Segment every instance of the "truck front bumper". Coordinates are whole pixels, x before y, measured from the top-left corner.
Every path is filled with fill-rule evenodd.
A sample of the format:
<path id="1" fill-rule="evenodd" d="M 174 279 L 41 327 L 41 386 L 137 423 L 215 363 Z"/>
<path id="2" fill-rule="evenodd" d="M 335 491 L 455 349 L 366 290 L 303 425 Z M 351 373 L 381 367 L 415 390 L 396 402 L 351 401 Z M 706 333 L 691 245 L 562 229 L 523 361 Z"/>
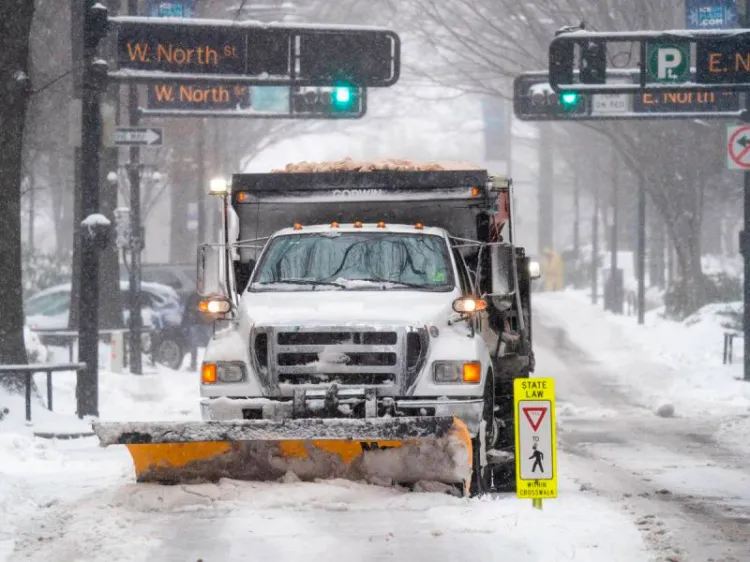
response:
<path id="1" fill-rule="evenodd" d="M 301 418 L 309 415 L 295 415 L 295 405 L 293 401 L 270 398 L 236 398 L 222 397 L 201 399 L 201 413 L 204 420 L 224 421 L 246 419 L 262 419 L 277 420 Z M 419 398 L 380 398 L 377 402 L 384 402 L 392 406 L 397 415 L 413 417 L 445 417 L 454 416 L 463 420 L 473 437 L 478 433 L 484 409 L 484 401 L 480 398 Z M 309 397 L 305 399 L 308 404 L 308 411 L 316 412 L 315 417 L 346 417 L 346 397 L 341 398 L 339 408 L 340 415 L 327 416 L 323 412 L 323 400 L 319 398 Z M 368 417 L 378 417 L 373 415 Z"/>

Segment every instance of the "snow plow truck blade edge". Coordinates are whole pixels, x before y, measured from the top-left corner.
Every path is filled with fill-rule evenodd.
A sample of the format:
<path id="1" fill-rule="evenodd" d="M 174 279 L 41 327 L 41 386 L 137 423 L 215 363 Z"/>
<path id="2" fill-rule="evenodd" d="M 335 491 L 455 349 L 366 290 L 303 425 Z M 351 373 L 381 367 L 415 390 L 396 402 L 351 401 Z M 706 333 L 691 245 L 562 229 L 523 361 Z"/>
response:
<path id="1" fill-rule="evenodd" d="M 372 483 L 409 485 L 421 482 L 438 482 L 459 488 L 463 495 L 467 495 L 472 469 L 472 448 L 470 431 L 460 419 L 453 417 L 411 417 L 407 418 L 258 420 L 124 423 L 100 422 L 92 424 L 101 446 L 126 445 L 133 460 L 137 481 L 170 484 L 216 481 L 222 478 L 257 481 L 274 481 L 291 471 L 303 481 L 337 478 L 368 481 Z"/>

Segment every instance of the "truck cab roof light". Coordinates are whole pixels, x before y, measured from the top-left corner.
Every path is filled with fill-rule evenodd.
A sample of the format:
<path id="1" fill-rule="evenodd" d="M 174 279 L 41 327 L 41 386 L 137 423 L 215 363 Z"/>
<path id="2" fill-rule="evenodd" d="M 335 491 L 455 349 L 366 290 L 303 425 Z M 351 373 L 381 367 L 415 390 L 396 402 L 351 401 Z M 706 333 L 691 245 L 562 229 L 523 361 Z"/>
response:
<path id="1" fill-rule="evenodd" d="M 300 223 L 294 223 L 293 228 L 295 230 L 302 230 L 303 227 L 302 226 Z"/>
<path id="2" fill-rule="evenodd" d="M 419 222 L 418 221 L 415 225 L 415 229 L 420 230 L 422 230 L 424 227 L 423 223 Z"/>
<path id="3" fill-rule="evenodd" d="M 340 227 L 340 223 L 337 221 L 333 221 L 331 224 L 331 228 L 338 228 Z"/>
<path id="4" fill-rule="evenodd" d="M 356 228 L 362 228 L 362 222 L 360 221 L 356 221 L 353 223 L 353 227 Z"/>
<path id="5" fill-rule="evenodd" d="M 386 223 L 383 221 L 379 221 L 377 224 L 377 228 L 386 228 Z"/>

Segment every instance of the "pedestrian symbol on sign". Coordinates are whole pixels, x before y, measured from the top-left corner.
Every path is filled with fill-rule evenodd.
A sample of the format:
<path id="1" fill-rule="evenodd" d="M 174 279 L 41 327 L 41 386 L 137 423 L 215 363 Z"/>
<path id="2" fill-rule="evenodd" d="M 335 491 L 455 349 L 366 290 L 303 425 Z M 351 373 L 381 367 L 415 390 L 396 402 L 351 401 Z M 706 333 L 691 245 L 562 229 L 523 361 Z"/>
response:
<path id="1" fill-rule="evenodd" d="M 648 44 L 648 71 L 649 77 L 652 81 L 665 82 L 680 82 L 688 79 L 690 71 L 690 51 L 688 45 L 675 43 L 673 44 Z"/>
<path id="2" fill-rule="evenodd" d="M 536 468 L 539 467 L 540 472 L 544 474 L 544 469 L 542 463 L 544 456 L 542 452 L 538 450 L 536 442 L 532 445 L 533 452 L 529 460 L 534 460 L 532 468 L 532 473 L 536 472 Z"/>

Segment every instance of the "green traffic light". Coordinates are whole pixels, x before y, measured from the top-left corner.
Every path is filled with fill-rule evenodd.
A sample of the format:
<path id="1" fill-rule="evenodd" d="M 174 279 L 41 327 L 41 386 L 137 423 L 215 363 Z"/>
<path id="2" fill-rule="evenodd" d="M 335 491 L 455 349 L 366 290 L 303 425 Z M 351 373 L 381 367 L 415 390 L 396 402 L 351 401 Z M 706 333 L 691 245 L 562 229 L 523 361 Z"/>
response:
<path id="1" fill-rule="evenodd" d="M 564 109 L 571 109 L 575 108 L 578 104 L 580 99 L 579 94 L 575 92 L 565 92 L 560 95 L 560 100 L 561 104 Z"/>
<path id="2" fill-rule="evenodd" d="M 339 85 L 334 87 L 331 97 L 331 103 L 334 111 L 347 111 L 351 109 L 355 102 L 355 95 L 352 87 L 348 85 Z"/>
<path id="3" fill-rule="evenodd" d="M 340 104 L 346 104 L 350 102 L 351 98 L 351 90 L 347 87 L 336 87 L 334 93 L 335 103 Z"/>

